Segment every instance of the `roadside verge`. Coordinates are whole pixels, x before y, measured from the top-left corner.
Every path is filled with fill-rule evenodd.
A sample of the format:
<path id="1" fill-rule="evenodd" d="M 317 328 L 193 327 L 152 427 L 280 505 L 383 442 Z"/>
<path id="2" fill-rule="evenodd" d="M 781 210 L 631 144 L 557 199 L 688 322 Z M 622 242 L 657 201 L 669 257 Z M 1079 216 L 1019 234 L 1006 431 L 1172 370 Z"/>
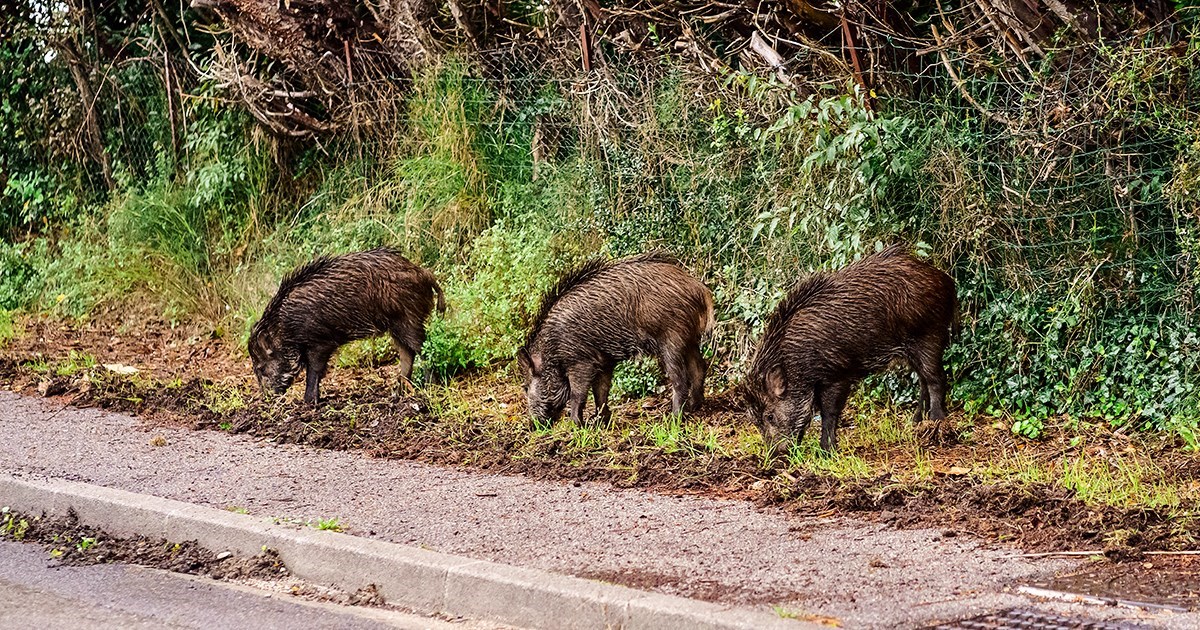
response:
<path id="1" fill-rule="evenodd" d="M 819 628 L 813 624 L 781 618 L 774 614 L 641 591 L 600 582 L 462 557 L 357 536 L 277 524 L 268 519 L 229 512 L 177 501 L 83 483 L 60 480 L 33 481 L 0 474 L 0 504 L 29 513 L 62 516 L 73 510 L 81 521 L 115 535 L 141 535 L 175 541 L 195 541 L 207 548 L 251 557 L 266 548 L 275 549 L 292 574 L 307 581 L 334 586 L 351 592 L 372 583 L 388 602 L 425 613 L 441 613 L 532 628 L 707 629 L 784 629 Z"/>

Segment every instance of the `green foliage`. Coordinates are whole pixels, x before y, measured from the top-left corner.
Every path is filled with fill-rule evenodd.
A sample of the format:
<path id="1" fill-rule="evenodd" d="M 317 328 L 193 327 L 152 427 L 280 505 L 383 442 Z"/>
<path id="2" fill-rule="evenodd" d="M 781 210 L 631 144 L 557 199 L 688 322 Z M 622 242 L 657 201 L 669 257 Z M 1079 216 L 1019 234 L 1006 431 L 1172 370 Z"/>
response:
<path id="1" fill-rule="evenodd" d="M 341 532 L 344 531 L 344 526 L 336 516 L 332 518 L 324 519 L 318 519 L 315 521 L 310 521 L 310 526 L 323 531 Z"/>
<path id="2" fill-rule="evenodd" d="M 13 318 L 13 313 L 8 310 L 0 309 L 0 348 L 16 335 L 16 327 Z"/>
<path id="3" fill-rule="evenodd" d="M 656 360 L 650 357 L 641 357 L 632 361 L 619 364 L 614 372 L 611 392 L 611 396 L 618 400 L 623 399 L 642 398 L 656 393 L 660 390 L 665 378 Z"/>
<path id="4" fill-rule="evenodd" d="M 463 331 L 449 328 L 445 319 L 436 318 L 426 326 L 427 337 L 421 352 L 420 372 L 422 377 L 417 380 L 435 379 L 440 382 L 446 382 L 454 375 L 479 365 L 481 358 L 474 355 L 467 339 L 462 337 Z"/>
<path id="5" fill-rule="evenodd" d="M 18 513 L 12 510 L 7 505 L 0 509 L 0 536 L 14 540 L 19 541 L 23 540 L 28 531 L 30 524 L 29 520 Z"/>
<path id="6" fill-rule="evenodd" d="M 1195 46 L 1176 56 L 1133 42 L 1101 46 L 1089 62 L 1099 78 L 1072 95 L 1065 122 L 1047 117 L 1060 95 L 1053 80 L 1012 86 L 981 73 L 969 85 L 989 111 L 1006 112 L 1007 126 L 984 118 L 952 82 L 930 86 L 919 101 L 869 96 L 856 86 L 827 85 L 804 95 L 774 79 L 737 71 L 719 81 L 685 72 L 674 62 L 613 61 L 611 83 L 579 97 L 539 69 L 510 84 L 480 78 L 469 64 L 451 58 L 417 72 L 395 128 L 364 143 L 349 135 L 294 153 L 283 169 L 267 157 L 287 153 L 257 133 L 246 116 L 205 97 L 187 106 L 181 156 L 176 156 L 160 115 L 140 122 L 146 141 L 139 159 L 129 158 L 138 136 L 127 129 L 111 138 L 118 189 L 103 203 L 58 171 L 35 168 L 50 154 L 28 134 L 47 125 L 0 93 L 0 131 L 22 129 L 4 190 L 7 226 L 55 225 L 60 232 L 0 246 L 0 310 L 37 307 L 73 316 L 132 295 L 151 296 L 172 318 L 200 314 L 244 332 L 287 270 L 313 256 L 391 244 L 437 272 L 451 309 L 430 323 L 419 371 L 435 380 L 508 361 L 522 342 L 543 294 L 565 270 L 597 252 L 619 256 L 659 247 L 672 251 L 713 290 L 719 324 L 711 340 L 710 390 L 738 383 L 769 313 L 799 275 L 838 267 L 900 239 L 956 277 L 963 327 L 947 357 L 954 398 L 969 414 L 997 415 L 1021 435 L 1036 439 L 1050 423 L 1087 418 L 1145 428 L 1171 428 L 1187 439 L 1200 405 L 1200 348 L 1194 310 L 1200 295 L 1200 214 L 1200 145 L 1194 142 L 1198 112 L 1187 79 L 1197 71 Z M 916 385 L 909 375 L 894 372 L 867 380 L 861 399 L 868 405 L 915 403 Z M 613 379 L 616 398 L 654 393 L 663 381 L 651 361 L 621 365 Z M 165 100 L 147 75 L 123 68 L 117 76 L 146 111 L 162 112 Z M 343 361 L 377 360 L 385 346 L 369 345 L 344 354 Z M 16 65 L 29 51 L 0 45 L 0 64 Z M 911 438 L 892 425 L 883 445 Z M 61 77 L 45 75 L 38 94 L 47 94 Z M 536 138 L 545 159 L 535 170 L 531 155 Z M 532 24 L 540 18 L 535 6 L 517 12 Z M 841 474 L 853 474 L 855 462 L 836 462 Z M 808 452 L 781 454 L 799 462 Z"/>
<path id="7" fill-rule="evenodd" d="M 0 310 L 14 310 L 28 306 L 33 300 L 39 280 L 38 271 L 28 258 L 28 251 L 30 247 L 26 244 L 9 244 L 0 242 Z"/>

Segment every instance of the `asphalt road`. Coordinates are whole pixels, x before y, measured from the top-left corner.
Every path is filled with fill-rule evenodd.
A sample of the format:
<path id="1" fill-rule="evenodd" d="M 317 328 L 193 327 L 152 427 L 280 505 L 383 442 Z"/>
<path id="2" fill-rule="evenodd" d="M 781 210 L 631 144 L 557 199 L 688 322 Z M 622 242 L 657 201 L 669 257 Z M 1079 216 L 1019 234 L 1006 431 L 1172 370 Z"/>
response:
<path id="1" fill-rule="evenodd" d="M 1015 591 L 1017 586 L 1081 566 L 1084 560 L 1013 557 L 1016 550 L 983 544 L 968 535 L 945 536 L 941 530 L 902 530 L 849 518 L 803 518 L 739 501 L 665 496 L 598 483 L 573 484 L 371 458 L 360 452 L 342 452 L 274 443 L 245 436 L 151 426 L 136 418 L 0 392 L 0 469 L 18 476 L 76 480 L 223 509 L 238 508 L 255 515 L 307 521 L 337 517 L 349 533 L 480 559 L 619 583 L 637 588 L 769 611 L 775 605 L 801 614 L 837 618 L 848 628 L 910 628 L 1007 608 L 1036 606 L 1059 613 L 1140 621 L 1168 628 L 1200 628 L 1200 613 L 1176 615 L 1071 606 L 1036 601 Z"/>
<path id="2" fill-rule="evenodd" d="M 363 630 L 398 628 L 416 630 L 481 630 L 487 626 L 471 623 L 453 623 L 394 611 L 306 601 L 286 594 L 129 565 L 104 565 L 73 567 L 58 567 L 40 545 L 0 541 L 0 629 L 146 629 L 175 628 L 290 630 L 297 628 Z"/>

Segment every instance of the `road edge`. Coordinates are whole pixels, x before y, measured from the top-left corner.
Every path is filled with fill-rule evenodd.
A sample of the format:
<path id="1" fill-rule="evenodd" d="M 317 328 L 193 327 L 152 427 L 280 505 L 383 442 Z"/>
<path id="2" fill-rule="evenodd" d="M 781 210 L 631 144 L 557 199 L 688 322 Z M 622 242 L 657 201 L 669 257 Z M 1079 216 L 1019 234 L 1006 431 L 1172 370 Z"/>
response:
<path id="1" fill-rule="evenodd" d="M 64 516 L 73 509 L 81 522 L 118 536 L 141 535 L 177 542 L 192 541 L 212 550 L 252 556 L 267 548 L 274 549 L 295 576 L 308 581 L 334 586 L 351 592 L 373 583 L 387 602 L 425 613 L 441 613 L 537 629 L 609 628 L 625 630 L 757 630 L 795 630 L 823 627 L 761 611 L 647 592 L 607 583 L 474 559 L 352 535 L 274 523 L 269 519 L 86 483 L 56 479 L 31 480 L 0 473 L 0 505 L 31 514 Z"/>

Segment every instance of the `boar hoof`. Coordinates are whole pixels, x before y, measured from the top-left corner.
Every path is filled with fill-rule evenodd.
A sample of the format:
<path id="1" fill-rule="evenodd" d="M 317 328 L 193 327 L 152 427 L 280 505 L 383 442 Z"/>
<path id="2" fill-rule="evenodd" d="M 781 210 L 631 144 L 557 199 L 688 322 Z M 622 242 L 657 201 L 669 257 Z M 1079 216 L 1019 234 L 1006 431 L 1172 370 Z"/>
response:
<path id="1" fill-rule="evenodd" d="M 959 441 L 957 432 L 954 429 L 953 424 L 948 417 L 938 420 L 931 420 L 922 424 L 919 429 L 919 434 L 922 442 L 928 445 L 946 446 L 955 444 Z"/>

